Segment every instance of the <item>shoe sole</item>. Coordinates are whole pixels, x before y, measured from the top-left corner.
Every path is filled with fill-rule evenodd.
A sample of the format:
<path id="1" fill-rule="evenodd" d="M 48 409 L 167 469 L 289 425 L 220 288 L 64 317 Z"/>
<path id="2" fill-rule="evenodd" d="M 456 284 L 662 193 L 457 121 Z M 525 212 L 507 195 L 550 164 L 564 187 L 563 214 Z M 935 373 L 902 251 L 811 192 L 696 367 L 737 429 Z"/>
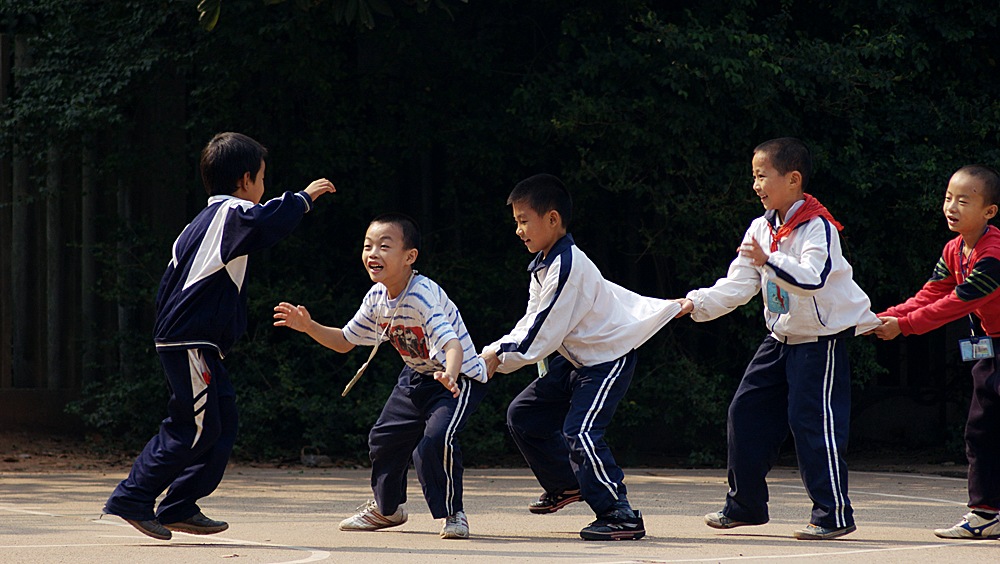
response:
<path id="1" fill-rule="evenodd" d="M 801 540 L 828 540 L 844 536 L 856 531 L 856 526 L 852 524 L 851 526 L 841 529 L 836 530 L 824 535 L 815 534 L 804 531 L 795 531 L 793 534 L 794 538 Z"/>
<path id="2" fill-rule="evenodd" d="M 196 535 L 208 535 L 220 533 L 228 529 L 230 525 L 226 524 L 221 526 L 211 527 L 198 527 L 189 525 L 175 524 L 164 524 L 163 526 L 169 530 L 179 532 Z"/>
<path id="3" fill-rule="evenodd" d="M 453 539 L 460 540 L 469 538 L 469 534 L 467 533 L 464 535 L 453 533 L 443 533 L 440 535 L 442 539 Z"/>
<path id="4" fill-rule="evenodd" d="M 529 506 L 529 511 L 534 514 L 549 514 L 554 513 L 572 503 L 582 501 L 582 496 L 578 494 L 564 499 L 554 505 L 549 506 L 535 507 Z"/>
<path id="5" fill-rule="evenodd" d="M 145 535 L 158 540 L 170 540 L 172 536 L 169 531 L 165 534 L 156 532 L 156 531 L 143 527 L 139 521 L 123 518 L 123 520 Z"/>
<path id="6" fill-rule="evenodd" d="M 705 520 L 706 525 L 712 528 L 717 529 L 723 530 L 746 526 L 755 526 L 764 524 L 766 523 L 757 523 L 733 521 L 727 524 L 724 524 L 720 522 L 706 519 Z"/>
<path id="7" fill-rule="evenodd" d="M 611 533 L 598 533 L 581 531 L 580 535 L 582 539 L 593 541 L 637 540 L 639 540 L 645 536 L 645 530 L 613 532 Z"/>
<path id="8" fill-rule="evenodd" d="M 360 527 L 356 528 L 348 527 L 342 525 L 338 527 L 340 531 L 351 532 L 372 532 L 388 528 L 396 527 L 405 524 L 406 520 L 402 522 L 384 525 L 380 526 L 366 527 L 364 528 Z"/>
<path id="9" fill-rule="evenodd" d="M 939 538 L 953 540 L 1000 540 L 1000 534 L 992 535 L 984 535 L 976 536 L 972 535 L 968 536 L 952 536 L 945 532 L 940 532 L 935 529 L 934 534 Z"/>

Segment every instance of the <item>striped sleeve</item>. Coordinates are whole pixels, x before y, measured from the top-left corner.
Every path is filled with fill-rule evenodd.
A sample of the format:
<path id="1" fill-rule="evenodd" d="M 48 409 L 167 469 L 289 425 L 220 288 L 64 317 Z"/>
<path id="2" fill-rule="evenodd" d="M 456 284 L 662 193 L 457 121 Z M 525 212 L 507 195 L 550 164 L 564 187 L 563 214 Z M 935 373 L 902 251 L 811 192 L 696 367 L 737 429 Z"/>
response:
<path id="1" fill-rule="evenodd" d="M 378 341 L 380 337 L 376 320 L 376 308 L 382 295 L 381 286 L 375 286 L 369 291 L 355 315 L 342 329 L 345 339 L 356 346 L 374 346 Z"/>

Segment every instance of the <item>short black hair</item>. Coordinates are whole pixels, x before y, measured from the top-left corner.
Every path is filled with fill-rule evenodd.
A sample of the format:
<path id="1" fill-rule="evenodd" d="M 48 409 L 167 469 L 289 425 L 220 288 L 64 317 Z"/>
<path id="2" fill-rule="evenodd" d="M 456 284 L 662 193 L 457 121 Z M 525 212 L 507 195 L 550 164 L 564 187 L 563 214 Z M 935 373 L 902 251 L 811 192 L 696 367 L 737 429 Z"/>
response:
<path id="1" fill-rule="evenodd" d="M 419 227 L 416 221 L 411 217 L 405 214 L 399 213 L 386 213 L 378 216 L 371 220 L 369 225 L 376 224 L 395 224 L 401 229 L 403 236 L 403 242 L 404 249 L 417 249 L 419 252 L 421 241 L 421 235 Z"/>
<path id="2" fill-rule="evenodd" d="M 202 150 L 200 160 L 200 171 L 206 191 L 210 196 L 233 194 L 237 189 L 237 183 L 246 173 L 250 173 L 251 179 L 256 180 L 261 167 L 261 163 L 267 154 L 267 149 L 255 140 L 243 134 L 232 132 L 223 132 L 215 135 Z"/>
<path id="3" fill-rule="evenodd" d="M 961 172 L 978 179 L 982 181 L 985 189 L 984 198 L 986 205 L 1000 205 L 1000 174 L 995 168 L 980 164 L 965 165 L 955 173 Z"/>
<path id="4" fill-rule="evenodd" d="M 514 187 L 507 200 L 507 205 L 525 202 L 536 214 L 543 215 L 552 209 L 559 213 L 564 228 L 568 228 L 572 216 L 572 200 L 570 194 L 561 180 L 553 175 L 544 173 L 535 175 L 521 181 Z"/>
<path id="5" fill-rule="evenodd" d="M 802 187 L 803 191 L 807 188 L 812 172 L 812 161 L 809 149 L 801 140 L 791 137 L 782 137 L 763 142 L 754 149 L 754 154 L 760 152 L 766 154 L 771 164 L 780 174 L 784 175 L 797 170 L 802 175 Z"/>

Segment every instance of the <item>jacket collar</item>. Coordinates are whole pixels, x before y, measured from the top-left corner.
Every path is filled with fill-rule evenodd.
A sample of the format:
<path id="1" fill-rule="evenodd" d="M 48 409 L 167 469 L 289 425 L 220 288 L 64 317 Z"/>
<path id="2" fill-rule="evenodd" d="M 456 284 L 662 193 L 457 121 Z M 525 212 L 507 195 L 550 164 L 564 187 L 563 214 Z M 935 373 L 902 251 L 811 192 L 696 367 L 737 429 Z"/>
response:
<path id="1" fill-rule="evenodd" d="M 551 265 L 555 258 L 571 247 L 575 244 L 574 240 L 571 234 L 567 233 L 556 242 L 550 250 L 547 256 L 543 257 L 543 253 L 539 252 L 531 262 L 528 267 L 528 272 L 536 272 Z"/>

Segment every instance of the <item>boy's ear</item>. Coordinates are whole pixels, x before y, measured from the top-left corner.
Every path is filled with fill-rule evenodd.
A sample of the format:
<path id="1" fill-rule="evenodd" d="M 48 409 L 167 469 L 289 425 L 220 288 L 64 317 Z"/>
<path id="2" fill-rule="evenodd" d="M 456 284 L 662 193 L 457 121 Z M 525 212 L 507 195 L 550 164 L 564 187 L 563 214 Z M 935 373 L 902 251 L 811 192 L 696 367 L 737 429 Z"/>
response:
<path id="1" fill-rule="evenodd" d="M 417 248 L 413 248 L 406 251 L 406 264 L 411 265 L 415 262 L 418 256 L 419 252 Z"/>
<path id="2" fill-rule="evenodd" d="M 553 226 L 558 225 L 561 221 L 561 217 L 558 211 L 554 210 L 550 210 L 546 215 L 549 223 Z"/>
<path id="3" fill-rule="evenodd" d="M 797 188 L 801 189 L 802 176 L 800 172 L 796 170 L 794 170 L 789 173 L 789 182 Z"/>
<path id="4" fill-rule="evenodd" d="M 985 212 L 985 216 L 987 220 L 991 219 L 997 215 L 998 211 L 998 204 L 992 204 L 986 208 Z"/>
<path id="5" fill-rule="evenodd" d="M 241 191 L 247 188 L 247 187 L 251 182 L 251 176 L 249 172 L 245 172 L 242 178 L 237 180 L 233 194 Z"/>

